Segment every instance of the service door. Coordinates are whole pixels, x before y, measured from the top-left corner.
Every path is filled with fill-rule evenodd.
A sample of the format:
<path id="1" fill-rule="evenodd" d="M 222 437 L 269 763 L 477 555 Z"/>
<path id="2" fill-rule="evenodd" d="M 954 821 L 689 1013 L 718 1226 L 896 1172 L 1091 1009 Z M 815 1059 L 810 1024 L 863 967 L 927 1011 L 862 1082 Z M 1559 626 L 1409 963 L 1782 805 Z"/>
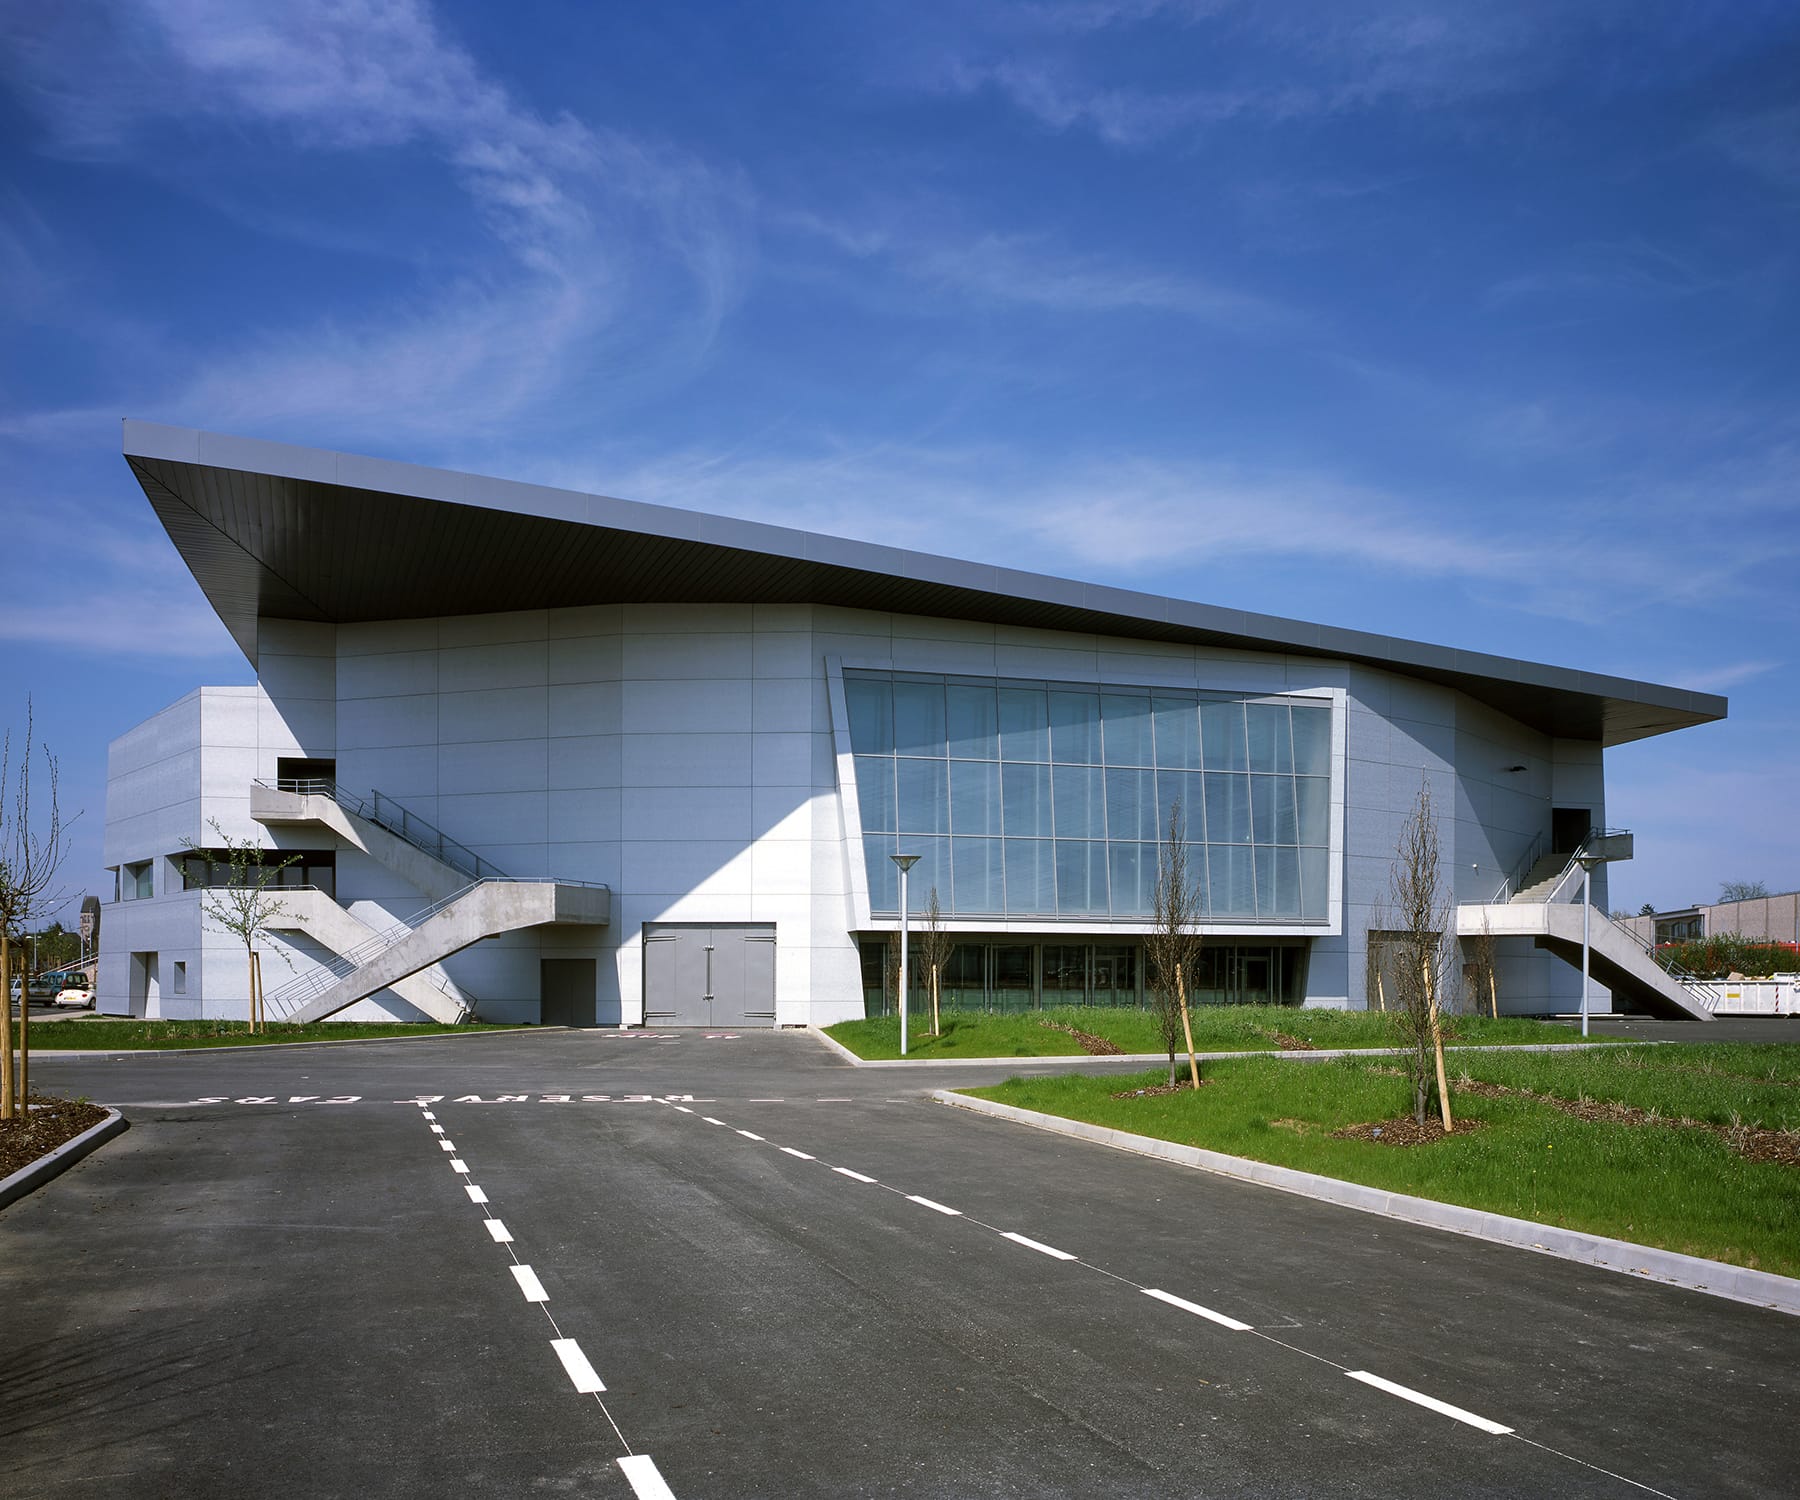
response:
<path id="1" fill-rule="evenodd" d="M 644 930 L 644 983 L 645 1021 L 648 1026 L 723 1028 L 773 1027 L 775 1014 L 775 928 L 771 925 L 724 925 L 646 924 Z"/>

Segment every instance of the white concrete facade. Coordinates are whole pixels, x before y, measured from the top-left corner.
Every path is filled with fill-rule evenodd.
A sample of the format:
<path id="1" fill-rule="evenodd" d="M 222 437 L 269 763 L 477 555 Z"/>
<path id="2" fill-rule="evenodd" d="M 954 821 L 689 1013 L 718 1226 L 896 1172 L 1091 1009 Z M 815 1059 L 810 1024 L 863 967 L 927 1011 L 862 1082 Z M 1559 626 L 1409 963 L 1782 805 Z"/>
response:
<path id="1" fill-rule="evenodd" d="M 1047 681 L 1318 696 L 1333 704 L 1331 910 L 1329 921 L 1228 929 L 1306 941 L 1305 1003 L 1362 1007 L 1366 929 L 1386 888 L 1398 830 L 1426 780 L 1438 810 L 1445 884 L 1459 903 L 1489 900 L 1550 826 L 1552 808 L 1580 807 L 1605 824 L 1601 746 L 1533 730 L 1456 689 L 1365 664 L 821 605 L 617 604 L 337 625 L 261 620 L 256 687 L 201 689 L 114 741 L 110 752 L 105 861 L 127 873 L 150 863 L 154 894 L 117 902 L 104 920 L 99 1009 L 112 1014 L 244 1015 L 247 989 L 242 947 L 201 918 L 201 893 L 181 891 L 177 859 L 188 845 L 217 844 L 210 825 L 283 848 L 336 847 L 336 900 L 375 930 L 422 909 L 428 896 L 376 859 L 325 833 L 258 824 L 250 816 L 250 788 L 288 756 L 333 761 L 339 787 L 387 795 L 510 874 L 606 883 L 614 894 L 609 926 L 529 929 L 485 940 L 443 962 L 487 1020 L 537 1021 L 543 959 L 594 959 L 600 1025 L 638 1025 L 644 1012 L 643 931 L 651 923 L 773 924 L 777 936 L 775 1025 L 820 1025 L 864 1013 L 857 934 L 893 926 L 868 916 L 853 781 L 845 779 L 841 705 L 834 715 L 833 675 L 844 667 Z M 1526 1013 L 1575 1008 L 1579 974 L 1524 942 L 1502 947 L 1502 1008 Z M 1046 920 L 1042 923 L 955 923 L 967 933 L 1140 934 L 1142 922 Z M 317 965 L 325 955 L 289 935 L 264 944 L 266 988 Z M 418 1014 L 387 991 L 344 1017 Z"/>

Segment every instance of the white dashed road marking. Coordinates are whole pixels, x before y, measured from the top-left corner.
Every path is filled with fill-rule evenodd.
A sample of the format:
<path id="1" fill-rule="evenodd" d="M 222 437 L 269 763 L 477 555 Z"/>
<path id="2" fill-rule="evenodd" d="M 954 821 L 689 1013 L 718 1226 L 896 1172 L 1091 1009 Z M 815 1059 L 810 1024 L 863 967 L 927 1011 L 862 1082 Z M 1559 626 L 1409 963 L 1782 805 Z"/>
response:
<path id="1" fill-rule="evenodd" d="M 816 1160 L 816 1157 L 791 1147 L 784 1146 L 779 1149 L 784 1153 L 801 1160 L 805 1160 L 809 1161 Z"/>
<path id="2" fill-rule="evenodd" d="M 512 1242 L 513 1237 L 501 1219 L 489 1218 L 484 1220 L 484 1224 L 493 1240 L 497 1243 L 508 1243 Z"/>
<path id="3" fill-rule="evenodd" d="M 1144 1294 L 1187 1312 L 1213 1322 L 1234 1331 L 1251 1331 L 1251 1326 L 1222 1314 L 1159 1289 L 1145 1288 Z"/>
<path id="4" fill-rule="evenodd" d="M 551 1341 L 552 1346 L 578 1393 L 585 1394 L 604 1392 L 606 1388 L 576 1340 L 568 1338 L 558 1338 Z"/>
<path id="5" fill-rule="evenodd" d="M 635 1455 L 630 1457 L 620 1458 L 617 1462 L 639 1500 L 675 1500 L 674 1495 L 648 1455 Z"/>
<path id="6" fill-rule="evenodd" d="M 457 1158 L 452 1157 L 450 1164 L 452 1170 L 460 1174 L 467 1174 L 470 1170 L 466 1163 Z"/>
<path id="7" fill-rule="evenodd" d="M 1345 1371 L 1349 1378 L 1359 1381 L 1398 1397 L 1479 1429 L 1491 1435 L 1506 1435 L 1515 1430 L 1463 1409 L 1364 1371 Z"/>
<path id="8" fill-rule="evenodd" d="M 875 1183 L 877 1179 L 844 1167 L 835 1167 L 831 1169 L 837 1173 L 863 1183 Z"/>
<path id="9" fill-rule="evenodd" d="M 438 1144 L 443 1151 L 448 1152 L 454 1152 L 456 1148 L 453 1142 L 446 1138 L 439 1140 Z"/>
<path id="10" fill-rule="evenodd" d="M 928 1198 L 916 1195 L 905 1195 L 907 1200 L 948 1216 L 962 1216 L 961 1211 L 944 1205 Z"/>
<path id="11" fill-rule="evenodd" d="M 726 1122 L 712 1117 L 700 1117 L 707 1123 L 718 1126 L 724 1126 Z"/>
<path id="12" fill-rule="evenodd" d="M 1075 1255 L 1013 1232 L 1003 1231 L 1002 1237 L 1042 1254 L 1063 1261 L 1072 1261 L 1079 1258 Z"/>
<path id="13" fill-rule="evenodd" d="M 747 1130 L 739 1129 L 736 1133 L 748 1139 L 755 1141 L 762 1141 L 766 1138 Z"/>
<path id="14" fill-rule="evenodd" d="M 487 1196 L 481 1187 L 474 1185 L 466 1185 L 465 1190 L 472 1201 L 478 1204 L 486 1204 L 488 1200 Z"/>
<path id="15" fill-rule="evenodd" d="M 522 1264 L 515 1264 L 509 1268 L 527 1302 L 540 1303 L 548 1301 L 548 1295 L 531 1266 Z"/>

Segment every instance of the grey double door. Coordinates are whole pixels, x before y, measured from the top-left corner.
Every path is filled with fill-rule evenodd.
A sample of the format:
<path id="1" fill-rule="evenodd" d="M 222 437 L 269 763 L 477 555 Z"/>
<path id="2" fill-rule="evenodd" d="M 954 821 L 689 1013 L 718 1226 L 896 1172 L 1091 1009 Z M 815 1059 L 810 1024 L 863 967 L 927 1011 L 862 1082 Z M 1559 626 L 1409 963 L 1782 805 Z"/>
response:
<path id="1" fill-rule="evenodd" d="M 646 924 L 644 934 L 645 1023 L 650 1026 L 771 1027 L 775 1018 L 775 929 L 773 925 Z"/>

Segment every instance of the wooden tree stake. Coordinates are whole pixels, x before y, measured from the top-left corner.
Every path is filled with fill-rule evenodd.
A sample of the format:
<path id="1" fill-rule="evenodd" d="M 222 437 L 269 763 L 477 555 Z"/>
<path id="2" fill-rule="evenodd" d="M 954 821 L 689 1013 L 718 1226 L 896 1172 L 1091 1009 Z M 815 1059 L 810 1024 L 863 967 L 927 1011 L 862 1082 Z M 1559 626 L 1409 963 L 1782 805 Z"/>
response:
<path id="1" fill-rule="evenodd" d="M 1446 1134 L 1451 1133 L 1453 1128 L 1438 1007 L 1430 966 L 1428 962 L 1423 966 L 1434 1054 L 1442 1123 Z"/>
<path id="2" fill-rule="evenodd" d="M 1190 1062 L 1190 1074 L 1192 1087 L 1196 1090 L 1200 1087 L 1197 1066 L 1197 1059 L 1192 1035 L 1188 1004 L 1181 965 L 1177 963 L 1175 967 L 1175 976 L 1180 1002 L 1183 1025 Z"/>

